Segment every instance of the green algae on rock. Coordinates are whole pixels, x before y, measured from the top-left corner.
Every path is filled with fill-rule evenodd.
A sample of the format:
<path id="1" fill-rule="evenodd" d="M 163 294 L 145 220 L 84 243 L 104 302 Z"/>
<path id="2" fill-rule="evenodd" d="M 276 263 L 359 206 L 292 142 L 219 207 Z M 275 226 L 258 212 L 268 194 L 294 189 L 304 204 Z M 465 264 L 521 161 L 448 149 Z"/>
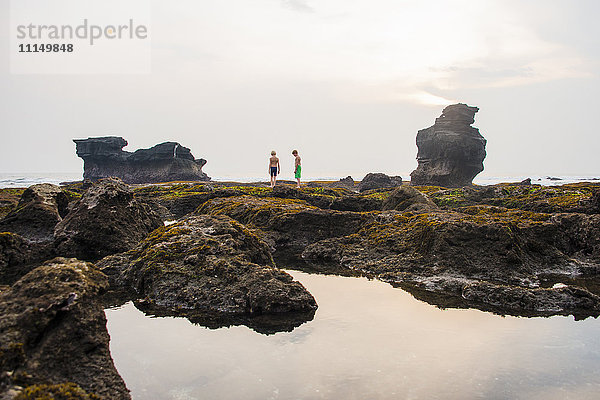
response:
<path id="1" fill-rule="evenodd" d="M 269 246 L 245 226 L 226 216 L 197 215 L 186 218 L 174 224 L 156 230 L 136 247 L 128 252 L 104 258 L 98 264 L 116 286 L 121 286 L 143 300 L 141 305 L 156 313 L 189 317 L 198 321 L 206 320 L 211 321 L 219 320 L 223 324 L 249 324 L 248 320 L 263 315 L 278 315 L 280 320 L 285 322 L 287 314 L 304 314 L 301 323 L 311 319 L 317 307 L 316 301 L 300 283 L 294 281 L 290 275 L 274 267 Z M 298 325 L 296 317 L 293 326 L 284 326 L 286 331 Z"/>

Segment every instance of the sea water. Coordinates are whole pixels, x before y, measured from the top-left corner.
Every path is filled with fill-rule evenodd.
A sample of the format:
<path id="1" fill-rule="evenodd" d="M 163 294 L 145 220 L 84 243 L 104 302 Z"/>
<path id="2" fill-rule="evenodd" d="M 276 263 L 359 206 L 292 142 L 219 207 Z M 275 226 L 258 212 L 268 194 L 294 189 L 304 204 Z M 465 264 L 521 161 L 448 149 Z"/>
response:
<path id="1" fill-rule="evenodd" d="M 597 399 L 600 392 L 600 322 L 592 317 L 578 322 L 571 317 L 531 318 L 505 317 L 471 309 L 441 309 L 415 299 L 408 293 L 384 283 L 361 278 L 315 275 L 294 271 L 288 271 L 314 295 L 319 306 L 314 319 L 289 332 L 264 335 L 243 326 L 215 329 L 195 325 L 183 318 L 154 318 L 146 316 L 131 303 L 106 311 L 112 357 L 135 400 L 254 399 L 525 399 L 531 400 Z"/>

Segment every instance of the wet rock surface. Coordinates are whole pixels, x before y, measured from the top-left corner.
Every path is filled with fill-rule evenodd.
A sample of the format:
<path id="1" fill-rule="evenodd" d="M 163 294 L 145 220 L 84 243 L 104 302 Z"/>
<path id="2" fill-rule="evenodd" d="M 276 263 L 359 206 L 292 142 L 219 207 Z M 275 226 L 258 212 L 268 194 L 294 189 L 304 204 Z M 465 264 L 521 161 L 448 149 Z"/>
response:
<path id="1" fill-rule="evenodd" d="M 411 185 L 437 185 L 447 187 L 459 187 L 471 185 L 474 177 L 483 170 L 483 161 L 486 155 L 485 149 L 486 141 L 476 128 L 471 126 L 474 122 L 474 115 L 480 109 L 462 104 L 455 104 L 447 107 L 442 111 L 442 115 L 436 120 L 434 125 L 417 133 L 416 142 L 418 149 L 417 159 L 418 163 L 417 169 L 411 173 Z"/>
<path id="2" fill-rule="evenodd" d="M 16 234 L 8 232 L 0 232 L 0 284 L 11 284 L 33 269 L 42 262 L 55 256 L 55 252 L 51 243 L 46 243 L 32 242 Z"/>
<path id="3" fill-rule="evenodd" d="M 219 326 L 244 323 L 260 331 L 270 332 L 278 326 L 281 330 L 288 330 L 312 318 L 317 305 L 314 299 L 303 286 L 286 273 L 275 268 L 268 245 L 246 227 L 226 216 L 197 215 L 188 217 L 176 223 L 155 231 L 137 247 L 128 252 L 104 258 L 97 264 L 110 278 L 114 286 L 122 288 L 141 300 L 138 304 L 145 311 L 159 315 L 175 315 L 189 317 L 192 321 L 208 326 Z"/>
<path id="4" fill-rule="evenodd" d="M 132 190 L 119 179 L 109 178 L 101 181 L 87 190 L 66 217 L 56 225 L 54 232 L 56 252 L 60 255 L 80 258 L 86 260 L 97 260 L 107 255 L 125 251 L 133 247 L 149 233 L 163 224 L 158 215 L 152 211 L 148 205 L 135 199 Z"/>
<path id="5" fill-rule="evenodd" d="M 189 148 L 184 147 L 175 142 L 165 142 L 148 149 L 140 149 L 132 153 L 121 149 L 127 145 L 126 139 L 110 136 L 75 140 L 77 155 L 84 160 L 84 178 L 94 180 L 110 177 L 117 177 L 128 183 L 154 183 L 186 180 L 207 181 L 211 179 L 201 170 L 206 163 L 205 159 L 195 159 Z"/>
<path id="6" fill-rule="evenodd" d="M 109 350 L 109 339 L 104 312 L 98 296 L 108 288 L 108 279 L 91 264 L 72 259 L 57 258 L 33 270 L 0 294 L 0 388 L 3 398 L 35 399 L 40 398 L 62 398 L 85 399 L 91 398 L 130 399 L 129 392 L 114 366 Z M 49 397 L 53 395 L 64 397 Z"/>

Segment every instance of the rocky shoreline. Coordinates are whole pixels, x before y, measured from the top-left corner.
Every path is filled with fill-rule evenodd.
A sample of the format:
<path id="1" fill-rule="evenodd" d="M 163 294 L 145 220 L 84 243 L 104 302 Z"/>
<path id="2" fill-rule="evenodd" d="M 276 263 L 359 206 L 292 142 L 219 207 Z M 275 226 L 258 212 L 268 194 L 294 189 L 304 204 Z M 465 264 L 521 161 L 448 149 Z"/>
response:
<path id="1" fill-rule="evenodd" d="M 153 315 L 181 316 L 211 328 L 242 324 L 262 333 L 286 332 L 313 318 L 318 302 L 303 286 L 277 267 L 346 275 L 366 275 L 400 287 L 419 299 L 440 307 L 469 307 L 506 315 L 531 316 L 572 315 L 577 319 L 600 316 L 600 183 L 582 183 L 548 187 L 526 183 L 446 188 L 435 186 L 410 186 L 399 178 L 373 174 L 359 183 L 348 177 L 336 182 L 312 182 L 298 190 L 285 183 L 272 189 L 265 184 L 186 182 L 149 185 L 128 185 L 115 178 L 57 186 L 46 184 L 33 186 L 25 190 L 0 189 L 4 201 L 0 230 L 0 301 L 3 317 L 0 323 L 0 388 L 3 398 L 36 398 L 31 393 L 56 393 L 69 390 L 73 398 L 130 398 L 127 389 L 112 363 L 102 305 L 113 299 L 133 301 L 140 310 Z"/>

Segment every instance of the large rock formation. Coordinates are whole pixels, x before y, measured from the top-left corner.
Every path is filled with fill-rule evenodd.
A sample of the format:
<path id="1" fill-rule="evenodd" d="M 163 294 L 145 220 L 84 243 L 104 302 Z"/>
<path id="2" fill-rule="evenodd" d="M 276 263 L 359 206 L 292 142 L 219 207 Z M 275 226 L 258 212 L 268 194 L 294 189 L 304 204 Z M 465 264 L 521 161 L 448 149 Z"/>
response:
<path id="1" fill-rule="evenodd" d="M 458 187 L 471 185 L 474 177 L 483 170 L 483 161 L 486 155 L 485 149 L 486 141 L 476 128 L 471 126 L 474 121 L 474 115 L 480 109 L 464 104 L 455 104 L 445 108 L 433 126 L 419 131 L 416 138 L 418 167 L 411 174 L 411 184 L 416 185 L 431 185 L 447 187 Z"/>
<path id="2" fill-rule="evenodd" d="M 121 149 L 127 145 L 127 141 L 120 137 L 97 137 L 99 138 L 75 139 L 77 155 L 84 160 L 84 178 L 94 180 L 112 176 L 121 178 L 125 183 L 154 183 L 180 180 L 201 181 L 207 181 L 211 179 L 201 170 L 206 163 L 205 159 L 195 159 L 188 148 L 182 146 L 176 142 L 165 142 L 148 149 L 140 149 L 132 153 Z"/>

